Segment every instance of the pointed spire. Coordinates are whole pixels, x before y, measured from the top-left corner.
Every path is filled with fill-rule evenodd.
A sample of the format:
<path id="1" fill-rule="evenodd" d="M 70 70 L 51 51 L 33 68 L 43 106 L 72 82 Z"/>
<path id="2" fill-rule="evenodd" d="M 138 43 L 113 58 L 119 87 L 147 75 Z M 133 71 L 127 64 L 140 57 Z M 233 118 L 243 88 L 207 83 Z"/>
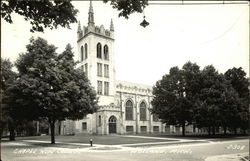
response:
<path id="1" fill-rule="evenodd" d="M 110 31 L 114 31 L 114 29 L 113 20 L 111 19 L 110 27 Z"/>
<path id="2" fill-rule="evenodd" d="M 79 20 L 78 24 L 78 28 L 77 32 L 80 33 L 81 31 L 81 25 Z"/>
<path id="3" fill-rule="evenodd" d="M 89 12 L 88 15 L 89 13 L 88 21 L 88 25 L 93 25 L 94 27 L 94 15 L 92 3 L 92 0 L 90 0 Z"/>
<path id="4" fill-rule="evenodd" d="M 90 12 L 94 13 L 93 12 L 92 0 L 90 0 L 89 12 Z"/>

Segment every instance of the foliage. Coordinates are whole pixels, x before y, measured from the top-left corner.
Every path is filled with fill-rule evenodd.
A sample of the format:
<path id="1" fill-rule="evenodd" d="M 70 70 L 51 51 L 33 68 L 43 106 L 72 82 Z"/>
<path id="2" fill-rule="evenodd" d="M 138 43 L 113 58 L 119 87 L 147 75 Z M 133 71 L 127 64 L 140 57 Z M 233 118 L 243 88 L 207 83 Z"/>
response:
<path id="1" fill-rule="evenodd" d="M 12 71 L 13 65 L 10 61 L 9 59 L 2 59 L 1 57 L 1 106 L 0 115 L 1 117 L 0 122 L 1 136 L 3 131 L 8 125 L 9 130 L 15 122 L 12 116 L 14 112 L 11 107 L 7 105 L 5 100 L 6 94 L 6 89 L 9 87 L 16 77 L 16 73 Z M 12 133 L 13 135 L 13 131 L 11 131 L 10 141 L 14 139 Z"/>
<path id="2" fill-rule="evenodd" d="M 225 134 L 227 128 L 236 130 L 238 127 L 246 131 L 249 120 L 248 105 L 249 95 L 248 88 L 249 84 L 244 71 L 240 68 L 236 69 L 237 68 L 230 69 L 224 74 L 219 74 L 212 65 L 206 66 L 203 70 L 199 70 L 199 66 L 188 61 L 181 70 L 177 67 L 171 67 L 169 74 L 164 75 L 162 79 L 156 82 L 156 84 L 153 89 L 154 98 L 152 102 L 153 108 L 152 112 L 158 115 L 163 122 L 172 125 L 182 126 L 185 131 L 185 125 L 190 124 L 194 124 L 200 128 L 207 128 L 210 135 L 211 130 L 215 135 L 215 129 L 223 126 Z"/>
<path id="3" fill-rule="evenodd" d="M 148 0 L 118 0 L 120 1 L 114 0 L 110 0 L 111 1 L 110 3 L 113 8 L 118 10 L 119 12 L 120 10 L 119 17 L 124 17 L 128 19 L 128 16 L 133 13 L 136 12 L 137 12 L 141 13 L 146 6 L 147 4 L 148 6 Z M 105 4 L 106 3 L 109 1 L 109 0 L 103 0 Z"/>
<path id="4" fill-rule="evenodd" d="M 72 5 L 70 0 L 52 0 L 54 1 L 46 0 L 31 1 L 19 0 L 8 0 L 4 1 L 1 1 L 1 17 L 9 23 L 12 23 L 12 13 L 16 13 L 24 17 L 25 21 L 30 21 L 31 27 L 30 31 L 33 32 L 37 31 L 39 32 L 43 32 L 45 28 L 55 29 L 59 26 L 70 28 L 70 23 L 76 23 L 77 21 L 76 17 L 78 10 Z M 111 0 L 111 5 L 120 12 L 118 17 L 122 16 L 126 18 L 131 14 L 135 12 L 142 13 L 143 9 L 147 4 L 148 0 L 125 0 L 127 1 L 122 0 L 116 1 L 118 0 Z M 103 0 L 104 4 L 108 2 L 108 0 Z"/>
<path id="5" fill-rule="evenodd" d="M 49 28 L 51 29 L 59 27 L 57 26 L 68 27 L 69 29 L 69 24 L 77 22 L 76 15 L 78 11 L 76 10 L 69 0 L 57 0 L 51 1 L 47 0 L 39 1 L 29 1 L 9 0 L 7 1 L 1 1 L 1 15 L 7 22 L 12 23 L 11 13 L 15 12 L 16 13 L 22 16 L 24 16 L 26 21 L 29 20 L 32 27 L 30 30 L 31 32 L 38 31 L 42 32 L 45 28 Z"/>
<path id="6" fill-rule="evenodd" d="M 195 99 L 197 96 L 196 92 L 199 87 L 199 66 L 188 61 L 183 67 L 182 71 L 177 67 L 171 68 L 169 74 L 166 74 L 161 80 L 157 82 L 153 89 L 154 98 L 152 102 L 153 108 L 152 113 L 157 114 L 162 121 L 169 124 L 180 126 L 184 129 L 182 134 L 185 135 L 185 126 L 192 123 L 193 118 L 193 106 Z"/>
<path id="7" fill-rule="evenodd" d="M 241 66 L 240 68 L 235 68 L 234 66 L 234 68 L 227 70 L 224 75 L 225 75 L 225 78 L 230 81 L 233 87 L 238 93 L 240 98 L 246 98 L 246 100 L 249 96 L 249 92 L 248 87 L 249 86 L 248 79 L 246 77 L 246 73 L 242 70 Z"/>
<path id="8" fill-rule="evenodd" d="M 224 75 L 227 80 L 229 80 L 233 88 L 237 91 L 239 98 L 238 112 L 239 118 L 237 122 L 243 130 L 249 128 L 249 89 L 248 90 L 249 84 L 249 77 L 247 80 L 246 75 L 246 73 L 242 70 L 241 66 L 240 68 L 235 68 L 234 66 L 234 68 L 227 70 Z"/>
<path id="9" fill-rule="evenodd" d="M 17 104 L 16 109 L 20 109 L 20 116 L 34 120 L 41 118 L 47 118 L 50 124 L 51 128 L 52 143 L 55 143 L 54 136 L 54 125 L 56 121 L 67 119 L 82 119 L 86 114 L 95 112 L 97 105 L 96 95 L 88 80 L 82 71 L 75 69 L 75 64 L 73 57 L 72 48 L 68 45 L 63 53 L 59 55 L 56 54 L 56 49 L 53 45 L 49 45 L 46 41 L 40 38 L 36 39 L 31 38 L 29 46 L 27 44 L 27 51 L 25 54 L 21 54 L 16 63 L 17 68 L 19 72 L 19 77 L 8 90 L 9 103 Z"/>

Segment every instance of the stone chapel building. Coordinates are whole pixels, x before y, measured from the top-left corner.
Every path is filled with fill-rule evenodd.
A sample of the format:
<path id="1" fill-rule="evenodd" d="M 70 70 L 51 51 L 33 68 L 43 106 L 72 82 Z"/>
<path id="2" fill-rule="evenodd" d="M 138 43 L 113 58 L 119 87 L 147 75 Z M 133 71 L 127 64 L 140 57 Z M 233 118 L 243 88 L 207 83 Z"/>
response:
<path id="1" fill-rule="evenodd" d="M 151 102 L 153 98 L 152 91 L 152 87 L 147 85 L 131 83 L 129 82 L 116 80 L 115 74 L 114 57 L 114 47 L 115 43 L 114 32 L 114 26 L 112 20 L 111 21 L 109 29 L 105 29 L 103 25 L 99 26 L 95 25 L 94 18 L 94 13 L 91 0 L 88 15 L 88 25 L 83 27 L 79 24 L 77 32 L 78 59 L 80 67 L 86 74 L 92 85 L 95 89 L 99 98 L 99 104 L 100 108 L 95 114 L 88 114 L 83 120 L 73 121 L 67 120 L 61 122 L 57 133 L 62 134 L 76 134 L 80 133 L 99 134 L 110 134 L 115 133 L 119 134 L 136 133 L 160 133 L 180 131 L 180 128 L 172 126 L 167 126 L 161 122 L 157 117 L 151 114 L 150 110 L 152 107 Z"/>

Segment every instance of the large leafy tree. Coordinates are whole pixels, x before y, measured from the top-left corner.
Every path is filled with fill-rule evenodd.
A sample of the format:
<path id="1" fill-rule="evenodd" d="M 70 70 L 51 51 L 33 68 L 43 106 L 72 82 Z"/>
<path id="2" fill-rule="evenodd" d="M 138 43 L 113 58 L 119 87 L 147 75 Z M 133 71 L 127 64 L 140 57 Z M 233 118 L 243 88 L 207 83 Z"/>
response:
<path id="1" fill-rule="evenodd" d="M 215 134 L 215 128 L 223 127 L 225 135 L 228 127 L 236 128 L 240 125 L 240 120 L 239 111 L 240 113 L 239 105 L 240 101 L 237 92 L 233 88 L 229 81 L 225 77 L 223 74 L 219 74 L 213 66 L 209 65 L 204 68 L 201 73 L 201 89 L 197 98 L 195 105 L 196 105 L 195 112 L 194 116 L 196 124 L 200 127 L 207 128 L 210 136 L 212 130 L 212 133 Z"/>
<path id="2" fill-rule="evenodd" d="M 186 62 L 181 70 L 177 67 L 171 68 L 169 74 L 164 75 L 161 81 L 160 79 L 153 88 L 153 93 L 155 97 L 152 102 L 153 106 L 153 113 L 157 114 L 165 123 L 180 126 L 182 127 L 182 135 L 185 136 L 185 126 L 193 123 L 193 119 L 194 105 L 200 89 L 200 79 L 201 75 L 200 72 L 199 67 L 196 63 Z"/>
<path id="3" fill-rule="evenodd" d="M 219 74 L 217 70 L 211 65 L 207 66 L 202 70 L 200 70 L 198 65 L 194 63 L 188 62 L 180 69 L 176 67 L 171 68 L 169 74 L 164 75 L 162 79 L 157 82 L 153 89 L 154 98 L 152 102 L 153 108 L 152 112 L 158 115 L 161 120 L 165 123 L 173 125 L 182 126 L 183 131 L 182 131 L 185 136 L 185 125 L 194 124 L 201 128 L 207 128 L 210 136 L 211 133 L 215 134 L 215 129 L 223 126 L 225 135 L 228 128 L 236 130 L 237 127 L 246 127 L 248 119 L 247 107 L 248 93 L 248 82 L 243 71 L 240 69 L 229 70 L 226 74 Z"/>
<path id="4" fill-rule="evenodd" d="M 70 119 L 74 120 L 83 118 L 86 114 L 95 112 L 97 105 L 96 95 L 88 80 L 82 71 L 75 69 L 75 64 L 71 47 L 68 45 L 63 53 L 59 55 L 56 54 L 56 49 L 53 45 L 49 45 L 44 39 L 39 38 L 37 39 L 31 39 L 30 43 L 27 47 L 27 51 L 25 54 L 21 54 L 16 63 L 17 68 L 19 72 L 19 77 L 8 90 L 10 102 L 20 105 L 15 107 L 23 110 L 22 116 L 30 119 L 45 118 L 47 119 L 50 125 L 51 133 L 51 143 L 55 144 L 55 136 L 54 132 L 55 126 L 55 122 L 66 119 Z"/>
<path id="5" fill-rule="evenodd" d="M 8 0 L 4 1 L 1 1 L 1 17 L 8 22 L 12 24 L 12 13 L 16 13 L 22 16 L 24 16 L 25 20 L 29 20 L 31 25 L 32 26 L 30 30 L 31 32 L 38 31 L 43 32 L 44 28 L 48 28 L 53 29 L 59 27 L 57 26 L 68 27 L 72 23 L 78 22 L 77 21 L 76 17 L 78 10 L 75 9 L 70 0 L 53 0 L 55 1 L 45 0 L 28 1 L 26 0 Z M 119 11 L 120 11 L 119 16 L 122 16 L 126 18 L 133 12 L 137 12 L 141 13 L 143 9 L 147 4 L 148 0 L 125 0 L 127 1 L 122 0 L 116 1 L 118 0 L 111 0 L 111 6 Z M 102 0 L 106 3 L 110 0 Z"/>
<path id="6" fill-rule="evenodd" d="M 249 81 L 246 77 L 246 73 L 243 71 L 241 67 L 237 68 L 234 67 L 234 68 L 227 70 L 224 75 L 225 75 L 225 78 L 230 81 L 231 84 L 234 89 L 238 94 L 239 100 L 238 109 L 238 113 L 239 117 L 237 121 L 238 125 L 245 131 L 249 126 L 249 88 L 248 90 L 249 85 Z M 234 123 L 231 123 L 231 125 L 234 125 Z M 235 126 L 234 127 L 235 129 Z M 236 133 L 236 130 L 235 131 Z"/>
<path id="7" fill-rule="evenodd" d="M 220 124 L 219 119 L 220 121 L 220 115 L 219 110 L 220 106 L 218 106 L 222 103 L 222 99 L 221 97 L 223 90 L 223 84 L 222 84 L 220 79 L 222 79 L 219 75 L 219 74 L 216 70 L 212 65 L 208 66 L 207 66 L 202 70 L 201 75 L 202 83 L 201 81 L 202 88 L 199 93 L 199 98 L 198 98 L 196 103 L 197 107 L 195 111 L 195 120 L 198 127 L 204 127 L 208 128 L 208 132 L 210 135 L 211 131 L 211 127 L 213 131 L 214 134 L 215 130 L 215 126 L 216 127 Z"/>
<path id="8" fill-rule="evenodd" d="M 219 110 L 220 114 L 220 117 L 221 127 L 225 128 L 224 129 L 224 134 L 226 134 L 227 128 L 228 127 L 234 130 L 236 135 L 237 130 L 236 130 L 239 126 L 240 128 L 241 120 L 241 112 L 240 99 L 239 99 L 237 91 L 233 88 L 232 87 L 230 83 L 229 84 L 227 83 L 223 93 L 222 94 L 222 100 L 223 102 Z"/>
<path id="9" fill-rule="evenodd" d="M 13 112 L 10 106 L 7 105 L 5 101 L 6 90 L 12 83 L 16 77 L 16 73 L 12 71 L 13 65 L 9 60 L 10 59 L 2 59 L 1 57 L 1 111 L 0 118 L 1 116 L 0 122 L 1 134 L 0 134 L 2 137 L 2 133 L 3 131 L 6 127 L 7 124 L 10 132 L 10 140 L 14 140 L 14 128 L 15 120 L 11 117 Z"/>
<path id="10" fill-rule="evenodd" d="M 182 126 L 182 134 L 184 137 L 185 133 L 185 124 L 191 122 L 190 108 L 191 106 L 190 102 L 185 96 L 185 90 L 183 76 L 183 71 L 182 71 L 177 67 L 172 67 L 170 70 L 169 74 L 164 75 L 162 79 L 156 82 L 156 84 L 153 88 L 153 95 L 155 96 L 153 100 L 152 99 L 153 110 L 152 108 L 152 113 L 157 114 L 160 119 L 165 123 L 172 125 Z"/>

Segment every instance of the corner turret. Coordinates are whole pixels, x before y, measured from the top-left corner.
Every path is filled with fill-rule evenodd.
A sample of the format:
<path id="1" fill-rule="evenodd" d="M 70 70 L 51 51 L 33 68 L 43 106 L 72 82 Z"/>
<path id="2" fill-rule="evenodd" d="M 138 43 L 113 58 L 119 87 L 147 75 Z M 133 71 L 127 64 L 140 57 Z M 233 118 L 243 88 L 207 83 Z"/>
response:
<path id="1" fill-rule="evenodd" d="M 114 29 L 113 20 L 111 19 L 110 27 L 110 31 L 114 31 Z"/>

